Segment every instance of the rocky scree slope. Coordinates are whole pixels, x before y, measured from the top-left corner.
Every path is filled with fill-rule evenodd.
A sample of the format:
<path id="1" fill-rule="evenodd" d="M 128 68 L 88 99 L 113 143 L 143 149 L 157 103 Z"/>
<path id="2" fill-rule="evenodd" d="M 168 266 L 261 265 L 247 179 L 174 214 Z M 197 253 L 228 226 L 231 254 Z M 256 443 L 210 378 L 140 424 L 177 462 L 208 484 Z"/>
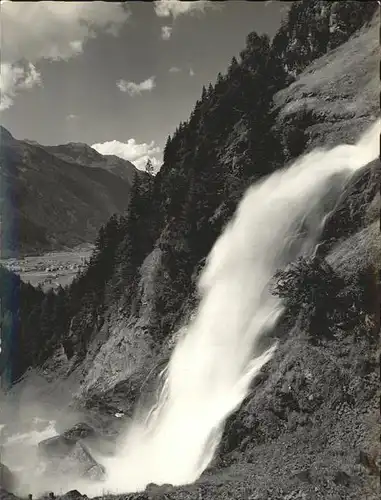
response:
<path id="1" fill-rule="evenodd" d="M 0 199 L 1 229 L 1 251 L 3 256 L 40 252 L 54 249 L 71 248 L 79 244 L 87 242 L 93 243 L 102 224 L 106 222 L 113 213 L 121 213 L 127 208 L 132 184 L 137 171 L 133 165 L 126 161 L 112 157 L 104 157 L 84 144 L 76 147 L 70 144 L 60 147 L 45 147 L 32 142 L 16 140 L 3 126 L 0 133 L 1 147 L 0 155 L 1 195 Z M 85 150 L 88 154 L 81 154 Z"/>

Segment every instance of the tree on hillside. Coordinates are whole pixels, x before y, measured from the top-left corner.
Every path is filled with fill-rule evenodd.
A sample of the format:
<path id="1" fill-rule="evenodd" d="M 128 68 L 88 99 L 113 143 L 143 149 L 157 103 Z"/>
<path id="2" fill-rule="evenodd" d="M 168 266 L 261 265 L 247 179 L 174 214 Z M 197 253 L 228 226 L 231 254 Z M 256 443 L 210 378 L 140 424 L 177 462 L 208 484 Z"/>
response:
<path id="1" fill-rule="evenodd" d="M 152 176 L 154 174 L 154 170 L 155 170 L 151 159 L 149 157 L 148 159 L 145 166 L 145 172 L 150 175 Z"/>
<path id="2" fill-rule="evenodd" d="M 283 270 L 279 270 L 275 275 L 272 293 L 283 299 L 288 317 L 294 321 L 301 314 L 304 326 L 312 336 L 329 337 L 338 329 L 346 330 L 363 321 L 366 315 L 374 312 L 373 301 L 369 290 L 372 290 L 372 273 L 368 270 L 359 273 L 349 281 L 338 275 L 325 259 L 317 256 L 311 258 L 302 257 Z"/>
<path id="3" fill-rule="evenodd" d="M 165 144 L 163 152 L 163 159 L 164 165 L 167 164 L 168 164 L 170 151 L 171 146 L 171 142 L 172 140 L 170 134 L 167 138 L 166 144 Z"/>

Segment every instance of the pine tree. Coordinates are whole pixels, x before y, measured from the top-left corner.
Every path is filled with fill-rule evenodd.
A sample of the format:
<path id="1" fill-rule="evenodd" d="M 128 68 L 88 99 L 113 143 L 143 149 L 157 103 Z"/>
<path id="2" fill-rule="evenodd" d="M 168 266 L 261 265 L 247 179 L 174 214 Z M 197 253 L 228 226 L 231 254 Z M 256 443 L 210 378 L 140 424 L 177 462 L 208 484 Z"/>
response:
<path id="1" fill-rule="evenodd" d="M 172 140 L 170 135 L 169 135 L 166 142 L 163 153 L 163 162 L 166 166 L 167 165 L 169 164 L 171 160 L 170 153 Z"/>
<path id="2" fill-rule="evenodd" d="M 148 159 L 145 166 L 145 172 L 151 176 L 154 174 L 154 167 L 151 159 L 149 157 Z"/>

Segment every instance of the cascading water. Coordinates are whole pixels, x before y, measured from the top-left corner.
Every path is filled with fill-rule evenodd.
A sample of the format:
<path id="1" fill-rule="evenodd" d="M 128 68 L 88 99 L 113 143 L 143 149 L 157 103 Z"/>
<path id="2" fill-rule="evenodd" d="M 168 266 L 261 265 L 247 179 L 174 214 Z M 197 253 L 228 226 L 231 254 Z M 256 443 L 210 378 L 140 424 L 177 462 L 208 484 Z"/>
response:
<path id="1" fill-rule="evenodd" d="M 311 253 L 316 245 L 324 217 L 334 207 L 335 198 L 321 207 L 323 200 L 332 189 L 332 184 L 340 188 L 355 171 L 376 158 L 379 153 L 379 137 L 380 121 L 376 122 L 363 136 L 356 145 L 342 145 L 327 151 L 321 150 L 311 152 L 288 168 L 277 172 L 249 189 L 232 220 L 216 243 L 210 254 L 199 284 L 201 300 L 197 313 L 176 345 L 167 369 L 167 376 L 156 411 L 149 421 L 133 421 L 117 456 L 106 462 L 109 477 L 104 487 L 113 492 L 119 492 L 143 489 L 149 482 L 179 485 L 194 482 L 210 462 L 219 443 L 225 419 L 243 400 L 256 373 L 272 357 L 276 344 L 263 352 L 258 352 L 256 346 L 261 336 L 273 328 L 283 310 L 281 301 L 269 293 L 268 286 L 276 270 L 303 254 Z"/>
<path id="2" fill-rule="evenodd" d="M 78 484 L 78 489 L 89 495 L 101 494 L 105 491 L 116 493 L 142 490 L 149 482 L 179 485 L 194 482 L 209 464 L 219 443 L 226 417 L 236 409 L 247 395 L 252 379 L 264 364 L 270 360 L 277 345 L 264 349 L 259 342 L 276 324 L 283 310 L 282 302 L 268 291 L 268 286 L 276 270 L 285 266 L 300 255 L 311 254 L 317 242 L 324 218 L 333 207 L 337 197 L 332 197 L 332 192 L 340 190 L 354 172 L 376 158 L 379 153 L 380 121 L 376 121 L 356 145 L 342 145 L 330 150 L 313 151 L 286 169 L 277 172 L 249 188 L 234 217 L 216 243 L 210 254 L 199 284 L 201 299 L 198 309 L 177 343 L 165 373 L 165 381 L 156 406 L 130 424 L 115 456 L 111 458 L 96 457 L 107 467 L 108 479 L 100 484 Z"/>

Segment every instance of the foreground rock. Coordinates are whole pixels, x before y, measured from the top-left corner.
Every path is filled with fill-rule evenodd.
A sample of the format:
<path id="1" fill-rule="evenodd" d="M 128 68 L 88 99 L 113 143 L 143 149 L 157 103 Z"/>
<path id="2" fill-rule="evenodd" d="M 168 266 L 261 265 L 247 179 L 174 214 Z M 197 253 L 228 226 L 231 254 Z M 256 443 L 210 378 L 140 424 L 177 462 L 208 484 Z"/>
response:
<path id="1" fill-rule="evenodd" d="M 147 495 L 147 498 L 157 499 L 162 498 L 166 498 L 166 494 L 168 494 L 172 492 L 174 487 L 170 484 L 168 484 L 158 485 L 154 483 L 151 483 L 147 485 L 147 486 L 144 493 Z"/>
<path id="2" fill-rule="evenodd" d="M 59 497 L 60 500 L 79 500 L 86 497 L 83 495 L 77 490 L 70 490 L 65 494 Z"/>
<path id="3" fill-rule="evenodd" d="M 67 455 L 61 460 L 52 462 L 52 464 L 54 471 L 60 474 L 72 474 L 76 476 L 83 477 L 97 481 L 102 481 L 105 477 L 105 468 L 97 462 L 92 456 L 85 444 L 81 442 L 77 442 Z"/>
<path id="4" fill-rule="evenodd" d="M 19 500 L 19 498 L 0 486 L 0 500 Z"/>
<path id="5" fill-rule="evenodd" d="M 40 454 L 48 458 L 59 457 L 65 457 L 72 449 L 75 446 L 76 442 L 68 439 L 61 435 L 46 439 L 38 444 Z"/>
<path id="6" fill-rule="evenodd" d="M 95 443 L 97 439 L 97 435 L 94 429 L 86 423 L 79 423 L 74 426 L 62 434 L 45 440 L 39 443 L 39 450 L 41 455 L 48 463 L 48 467 L 47 474 L 67 474 L 76 477 L 84 477 L 98 481 L 103 480 L 105 476 L 105 469 L 92 456 L 87 444 Z"/>
<path id="7" fill-rule="evenodd" d="M 76 441 L 80 439 L 92 439 L 96 438 L 96 432 L 91 426 L 86 423 L 81 422 L 75 425 L 71 428 L 63 433 L 63 436 L 67 439 L 71 440 Z"/>
<path id="8" fill-rule="evenodd" d="M 38 445 L 41 452 L 48 456 L 65 456 L 74 446 L 78 441 L 82 440 L 89 444 L 100 438 L 95 429 L 88 424 L 83 422 L 81 422 L 66 430 L 60 434 L 42 441 Z"/>

